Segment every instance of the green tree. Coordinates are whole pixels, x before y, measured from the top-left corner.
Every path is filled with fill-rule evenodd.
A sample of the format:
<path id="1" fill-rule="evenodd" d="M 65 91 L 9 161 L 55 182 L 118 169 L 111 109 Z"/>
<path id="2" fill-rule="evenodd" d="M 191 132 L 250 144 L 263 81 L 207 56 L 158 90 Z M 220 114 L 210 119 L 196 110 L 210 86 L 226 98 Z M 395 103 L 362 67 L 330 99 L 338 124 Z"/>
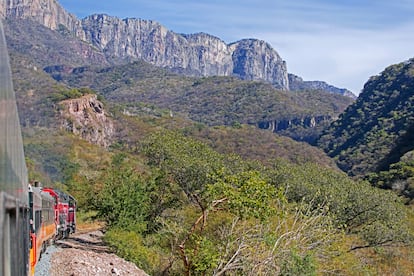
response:
<path id="1" fill-rule="evenodd" d="M 360 181 L 354 181 L 342 173 L 335 172 L 328 169 L 321 169 L 320 167 L 310 164 L 299 166 L 279 162 L 275 164 L 274 170 L 267 172 L 271 180 L 276 186 L 280 186 L 286 189 L 288 199 L 297 202 L 305 201 L 310 203 L 315 209 L 325 205 L 329 208 L 329 212 L 335 219 L 337 227 L 344 229 L 348 234 L 356 234 L 364 238 L 366 244 L 355 246 L 355 248 L 377 246 L 402 243 L 408 243 L 412 240 L 407 224 L 406 211 L 400 199 L 393 193 L 372 187 L 369 183 Z"/>
<path id="2" fill-rule="evenodd" d="M 109 225 L 119 227 L 124 229 L 141 233 L 147 230 L 147 218 L 150 207 L 150 198 L 146 186 L 145 180 L 131 165 L 125 155 L 119 154 L 113 157 L 112 165 L 104 176 L 105 182 L 97 203 L 98 209 L 98 216 L 104 218 Z"/>

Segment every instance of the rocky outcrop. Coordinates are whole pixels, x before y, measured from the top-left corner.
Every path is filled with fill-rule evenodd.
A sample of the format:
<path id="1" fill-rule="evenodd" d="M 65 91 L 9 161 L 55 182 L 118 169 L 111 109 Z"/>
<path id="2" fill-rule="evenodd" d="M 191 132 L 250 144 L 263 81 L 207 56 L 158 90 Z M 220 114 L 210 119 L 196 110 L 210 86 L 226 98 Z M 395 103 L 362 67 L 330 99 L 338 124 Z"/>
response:
<path id="1" fill-rule="evenodd" d="M 81 29 L 80 22 L 75 16 L 63 9 L 56 0 L 4 0 L 0 2 L 0 14 L 3 18 L 14 19 L 30 19 L 39 23 L 53 30 L 55 30 L 63 26 L 73 32 Z"/>
<path id="2" fill-rule="evenodd" d="M 313 128 L 319 125 L 328 121 L 333 121 L 331 120 L 335 119 L 330 116 L 326 115 L 319 116 L 310 116 L 299 118 L 280 120 L 259 122 L 258 127 L 262 129 L 267 129 L 275 133 L 283 131 L 294 127 Z"/>
<path id="3" fill-rule="evenodd" d="M 114 125 L 111 119 L 107 117 L 102 103 L 98 101 L 96 95 L 86 95 L 79 98 L 65 100 L 59 103 L 60 107 L 61 124 L 61 128 L 73 133 L 90 142 L 107 148 L 111 143 L 111 140 L 114 134 Z"/>
<path id="4" fill-rule="evenodd" d="M 334 86 L 330 85 L 325 82 L 321 81 L 305 81 L 300 77 L 293 74 L 288 74 L 289 84 L 289 86 L 290 90 L 294 91 L 311 90 L 319 90 L 326 91 L 330 93 L 338 94 L 349 97 L 353 99 L 357 99 L 357 96 L 350 91 L 344 88 L 338 88 Z"/>
<path id="5" fill-rule="evenodd" d="M 233 62 L 234 66 L 233 74 L 245 80 L 263 80 L 269 82 L 278 89 L 289 90 L 289 82 L 286 64 L 274 49 L 267 43 L 263 41 L 255 39 L 245 39 L 238 42 L 231 44 Z"/>
<path id="6" fill-rule="evenodd" d="M 7 18 L 18 19 L 24 19 L 29 18 L 53 30 L 68 31 L 77 37 L 91 44 L 101 50 L 109 61 L 113 63 L 123 63 L 141 59 L 154 65 L 170 69 L 174 71 L 194 76 L 230 76 L 234 75 L 247 80 L 262 80 L 272 83 L 275 87 L 285 90 L 289 90 L 286 65 L 275 50 L 271 48 L 269 44 L 262 41 L 250 39 L 241 41 L 228 45 L 218 38 L 204 33 L 185 35 L 174 33 L 155 21 L 138 19 L 122 19 L 102 14 L 89 16 L 81 20 L 65 11 L 55 0 L 6 0 L 0 7 L 0 14 Z"/>
<path id="7" fill-rule="evenodd" d="M 116 64 L 129 62 L 141 59 L 154 65 L 170 69 L 179 73 L 194 76 L 236 76 L 245 80 L 262 80 L 270 83 L 278 89 L 291 90 L 318 89 L 355 98 L 353 93 L 345 89 L 340 89 L 320 81 L 305 81 L 294 75 L 288 75 L 286 64 L 275 50 L 266 42 L 255 39 L 245 39 L 229 44 L 216 37 L 203 33 L 186 35 L 174 33 L 155 21 L 131 18 L 121 19 L 103 14 L 95 14 L 80 20 L 63 9 L 56 0 L 5 0 L 0 3 L 0 17 L 15 19 L 31 19 L 51 29 L 69 33 L 75 37 L 91 45 L 103 53 L 108 61 Z M 85 47 L 79 50 L 87 53 L 83 55 L 93 53 L 90 48 Z"/>
<path id="8" fill-rule="evenodd" d="M 86 40 L 103 50 L 107 57 L 113 61 L 142 59 L 157 66 L 173 69 L 173 70 L 195 76 L 236 76 L 245 80 L 262 80 L 272 83 L 275 87 L 285 90 L 289 88 L 286 64 L 272 47 L 266 42 L 253 39 L 246 39 L 228 45 L 223 41 L 216 37 L 203 33 L 187 35 L 180 35 L 168 30 L 157 22 L 138 19 L 122 19 L 101 14 L 89 16 L 81 21 Z"/>

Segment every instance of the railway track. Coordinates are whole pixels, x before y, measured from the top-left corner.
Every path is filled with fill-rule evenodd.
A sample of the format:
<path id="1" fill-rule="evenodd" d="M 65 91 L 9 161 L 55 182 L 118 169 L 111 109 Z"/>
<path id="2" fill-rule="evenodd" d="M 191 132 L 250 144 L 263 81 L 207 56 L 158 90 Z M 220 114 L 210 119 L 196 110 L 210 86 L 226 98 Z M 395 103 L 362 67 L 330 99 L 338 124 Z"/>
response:
<path id="1" fill-rule="evenodd" d="M 38 265 L 43 270 L 34 276 L 78 276 L 97 275 L 101 276 L 110 275 L 123 275 L 146 276 L 148 275 L 135 265 L 115 255 L 109 247 L 102 241 L 103 233 L 98 230 L 88 232 L 76 233 L 63 240 L 59 240 L 46 251 L 49 256 L 42 257 Z"/>
<path id="2" fill-rule="evenodd" d="M 74 234 L 63 240 L 57 240 L 55 244 L 61 248 L 70 248 L 83 250 L 90 251 L 98 253 L 113 253 L 112 250 L 102 241 L 103 233 L 98 230 L 96 231 L 81 233 Z"/>

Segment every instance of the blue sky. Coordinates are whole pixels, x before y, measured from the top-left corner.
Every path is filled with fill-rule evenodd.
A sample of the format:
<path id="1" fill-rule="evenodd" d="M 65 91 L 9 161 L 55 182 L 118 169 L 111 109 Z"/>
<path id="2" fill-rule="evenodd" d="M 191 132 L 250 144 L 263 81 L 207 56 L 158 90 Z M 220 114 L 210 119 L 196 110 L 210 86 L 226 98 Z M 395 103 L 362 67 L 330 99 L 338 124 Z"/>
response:
<path id="1" fill-rule="evenodd" d="M 186 34 L 204 32 L 216 36 L 229 43 L 245 38 L 258 38 L 270 43 L 287 63 L 288 71 L 302 77 L 306 80 L 322 80 L 339 87 L 347 88 L 358 94 L 370 76 L 378 74 L 387 66 L 414 57 L 414 0 L 259 0 L 144 0 L 58 0 L 65 9 L 80 18 L 96 13 L 104 13 L 122 18 L 138 18 L 157 21 L 174 32 Z"/>

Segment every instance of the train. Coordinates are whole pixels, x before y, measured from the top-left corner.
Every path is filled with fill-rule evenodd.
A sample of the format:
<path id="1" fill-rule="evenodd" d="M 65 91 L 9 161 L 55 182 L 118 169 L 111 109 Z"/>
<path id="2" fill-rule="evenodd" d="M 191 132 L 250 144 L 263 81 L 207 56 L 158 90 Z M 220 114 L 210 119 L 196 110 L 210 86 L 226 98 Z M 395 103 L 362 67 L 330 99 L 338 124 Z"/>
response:
<path id="1" fill-rule="evenodd" d="M 29 185 L 20 124 L 13 85 L 8 51 L 2 22 L 0 20 L 0 275 L 9 276 L 19 276 L 34 275 L 35 267 L 42 253 L 49 243 L 58 238 L 64 238 L 76 231 L 76 200 L 68 194 L 54 188 L 43 188 L 36 184 Z"/>
<path id="2" fill-rule="evenodd" d="M 41 256 L 46 250 L 47 246 L 54 242 L 56 240 L 65 238 L 76 231 L 76 201 L 71 195 L 54 188 L 42 188 L 39 182 L 34 182 L 34 185 L 29 185 L 28 189 L 29 195 L 29 219 L 30 233 L 29 266 L 29 274 L 34 276 L 35 268 Z"/>

